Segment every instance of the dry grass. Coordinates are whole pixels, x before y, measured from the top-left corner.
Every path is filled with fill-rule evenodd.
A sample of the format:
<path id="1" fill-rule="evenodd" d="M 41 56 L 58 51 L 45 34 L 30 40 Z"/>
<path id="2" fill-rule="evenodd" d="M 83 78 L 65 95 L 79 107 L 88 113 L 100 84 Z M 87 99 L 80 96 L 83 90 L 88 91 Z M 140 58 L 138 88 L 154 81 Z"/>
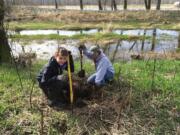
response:
<path id="1" fill-rule="evenodd" d="M 151 52 L 147 52 L 145 53 L 137 54 L 133 54 L 130 56 L 134 59 L 140 59 L 138 60 L 147 59 L 145 60 L 150 59 L 159 59 L 174 60 L 180 60 L 180 53 L 178 52 L 171 52 L 161 53 Z"/>
<path id="2" fill-rule="evenodd" d="M 174 19 L 178 21 L 180 20 L 179 11 L 132 11 L 112 12 L 107 12 L 87 11 L 83 11 L 85 12 L 71 10 L 65 11 L 60 11 L 34 8 L 30 8 L 26 7 L 24 8 L 14 8 L 11 13 L 9 17 L 18 18 L 30 16 L 34 16 L 36 19 L 45 21 L 44 20 L 69 22 L 86 22 L 84 23 L 91 22 L 95 22 L 93 23 L 102 22 L 110 22 L 129 21 L 127 20 L 136 21 L 149 21 L 149 20 L 157 22 L 158 21 L 174 21 Z M 12 13 L 16 12 L 16 14 L 15 15 Z"/>
<path id="3" fill-rule="evenodd" d="M 127 131 L 124 126 L 125 123 L 128 124 L 126 126 L 130 128 L 132 124 L 132 123 L 125 122 L 126 120 L 127 122 L 126 113 L 122 113 L 129 108 L 130 108 L 130 106 L 132 95 L 132 91 L 131 87 L 128 83 L 121 80 L 121 85 L 122 86 L 118 85 L 119 89 L 115 88 L 115 85 L 118 86 L 115 83 L 106 87 L 104 87 L 97 91 L 97 88 L 92 95 L 92 96 L 91 100 L 84 100 L 87 104 L 87 106 L 80 108 L 74 106 L 73 115 L 71 115 L 71 111 L 69 107 L 67 109 L 57 108 L 50 108 L 45 104 L 45 100 L 43 99 L 40 104 L 39 108 L 44 111 L 43 112 L 44 116 L 43 115 L 43 120 L 44 134 L 47 134 L 49 129 L 49 125 L 53 126 L 59 133 L 72 134 L 89 134 L 87 135 L 95 134 L 95 131 L 98 131 L 98 133 L 103 134 L 113 134 L 117 132 L 117 134 L 124 132 L 128 133 L 128 129 Z M 73 125 L 68 131 L 67 128 L 68 125 L 67 120 L 55 120 L 54 116 L 59 112 L 64 112 L 65 114 L 69 114 L 71 118 L 71 120 L 75 119 L 74 122 L 77 123 Z M 34 105 L 38 104 L 36 100 L 32 100 Z M 54 114 L 53 116 L 51 115 Z"/>
<path id="4" fill-rule="evenodd" d="M 67 10 L 60 10 L 35 8 L 29 7 L 25 7 L 27 8 L 14 8 L 6 18 L 6 20 L 11 22 L 10 25 L 10 29 L 88 29 L 92 28 L 105 29 L 134 29 L 143 28 L 150 29 L 156 27 L 156 28 L 165 29 L 180 29 L 180 15 L 179 17 L 180 11 L 175 11 L 123 11 L 113 12 L 105 11 L 101 12 L 95 11 L 89 11 Z"/>

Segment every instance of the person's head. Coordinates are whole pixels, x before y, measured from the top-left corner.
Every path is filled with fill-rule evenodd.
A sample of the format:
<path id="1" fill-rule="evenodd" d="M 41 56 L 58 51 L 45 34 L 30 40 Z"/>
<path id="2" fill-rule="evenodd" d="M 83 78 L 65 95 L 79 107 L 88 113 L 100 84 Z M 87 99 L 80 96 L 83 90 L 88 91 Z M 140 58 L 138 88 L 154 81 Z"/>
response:
<path id="1" fill-rule="evenodd" d="M 67 63 L 68 56 L 68 52 L 65 48 L 61 47 L 59 47 L 55 53 L 55 55 L 54 56 L 58 64 L 63 65 L 66 61 Z"/>
<path id="2" fill-rule="evenodd" d="M 98 58 L 101 53 L 101 51 L 99 47 L 100 46 L 92 46 L 90 47 L 90 51 L 92 54 L 92 58 L 95 60 Z"/>

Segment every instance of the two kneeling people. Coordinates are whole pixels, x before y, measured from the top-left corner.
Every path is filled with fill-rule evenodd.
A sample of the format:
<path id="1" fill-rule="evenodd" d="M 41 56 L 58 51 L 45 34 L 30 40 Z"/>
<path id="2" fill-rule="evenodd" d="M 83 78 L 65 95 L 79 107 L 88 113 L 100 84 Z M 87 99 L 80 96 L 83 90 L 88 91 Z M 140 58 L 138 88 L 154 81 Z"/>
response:
<path id="1" fill-rule="evenodd" d="M 37 79 L 39 83 L 39 87 L 41 88 L 45 95 L 49 100 L 50 101 L 50 105 L 53 106 L 59 104 L 69 103 L 69 86 L 68 79 L 64 78 L 63 73 L 64 70 L 68 70 L 68 63 L 67 61 L 69 56 L 69 65 L 72 73 L 73 71 L 74 73 L 74 64 L 72 56 L 70 52 L 64 48 L 60 47 L 61 48 L 58 48 L 54 56 L 51 57 L 48 63 L 41 71 L 37 77 Z M 85 46 L 80 46 L 79 49 L 81 49 L 85 55 L 89 58 L 94 61 L 96 70 L 96 72 L 89 77 L 87 81 L 87 83 L 99 86 L 105 85 L 108 81 L 112 80 L 114 76 L 114 69 L 110 61 L 105 55 L 100 48 L 96 46 L 92 46 L 89 51 Z M 77 87 L 77 86 L 76 82 L 75 84 L 74 82 L 73 87 Z"/>

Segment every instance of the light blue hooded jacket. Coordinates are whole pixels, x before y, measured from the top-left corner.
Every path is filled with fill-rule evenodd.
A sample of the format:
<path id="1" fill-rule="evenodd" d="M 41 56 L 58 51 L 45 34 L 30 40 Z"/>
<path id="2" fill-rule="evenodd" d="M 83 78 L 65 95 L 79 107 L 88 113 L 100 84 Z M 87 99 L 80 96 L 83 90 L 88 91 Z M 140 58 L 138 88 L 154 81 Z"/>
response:
<path id="1" fill-rule="evenodd" d="M 115 72 L 111 62 L 110 61 L 108 57 L 104 54 L 102 50 L 101 49 L 101 53 L 98 58 L 94 61 L 96 70 L 95 77 L 96 75 L 95 80 L 95 84 L 97 85 L 101 85 L 105 78 L 106 74 L 111 74 L 111 77 L 112 75 L 113 77 Z M 83 50 L 84 56 L 85 54 L 88 58 L 93 60 L 92 57 L 92 52 L 91 52 L 86 49 Z M 107 77 L 106 79 L 108 79 Z"/>

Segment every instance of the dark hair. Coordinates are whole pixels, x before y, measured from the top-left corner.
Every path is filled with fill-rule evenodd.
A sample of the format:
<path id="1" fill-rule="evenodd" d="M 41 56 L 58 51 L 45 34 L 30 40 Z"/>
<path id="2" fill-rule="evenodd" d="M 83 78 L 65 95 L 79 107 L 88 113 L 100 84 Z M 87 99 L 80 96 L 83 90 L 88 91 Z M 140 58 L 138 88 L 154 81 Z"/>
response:
<path id="1" fill-rule="evenodd" d="M 67 49 L 66 49 L 62 47 L 58 47 L 57 51 L 55 53 L 55 57 L 56 57 L 60 54 L 63 56 L 68 56 L 68 52 Z"/>

